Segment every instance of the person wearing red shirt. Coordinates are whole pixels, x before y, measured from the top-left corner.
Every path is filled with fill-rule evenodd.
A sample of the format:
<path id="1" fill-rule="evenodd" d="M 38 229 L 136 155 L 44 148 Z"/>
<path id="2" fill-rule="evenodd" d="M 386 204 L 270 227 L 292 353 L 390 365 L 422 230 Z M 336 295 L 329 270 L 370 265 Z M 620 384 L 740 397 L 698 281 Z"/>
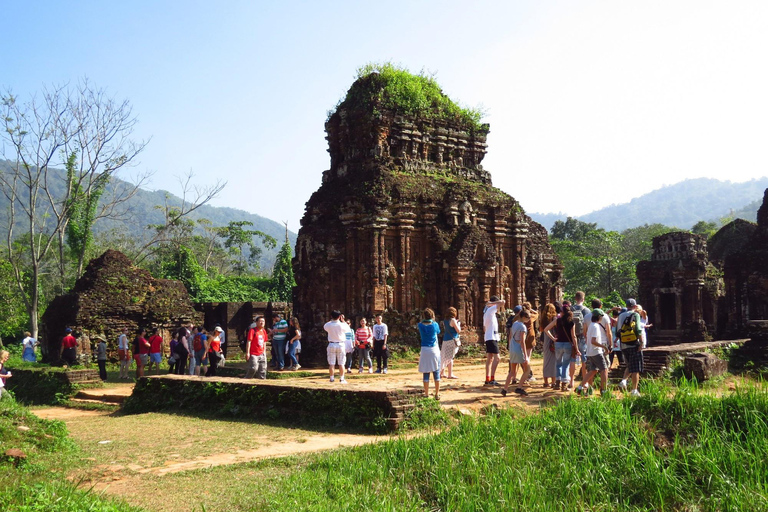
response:
<path id="1" fill-rule="evenodd" d="M 62 340 L 61 349 L 61 359 L 71 366 L 75 364 L 77 360 L 76 348 L 79 344 L 72 334 L 72 328 L 65 328 L 65 336 Z"/>
<path id="2" fill-rule="evenodd" d="M 133 349 L 134 359 L 137 365 L 136 374 L 137 378 L 144 376 L 144 368 L 147 364 L 149 359 L 150 345 L 148 341 L 144 337 L 146 331 L 142 328 L 137 330 L 137 334 L 133 342 Z"/>
<path id="3" fill-rule="evenodd" d="M 159 335 L 160 330 L 159 328 L 155 328 L 152 335 L 148 341 L 150 346 L 149 349 L 149 362 L 146 371 L 149 372 L 154 364 L 156 369 L 156 374 L 160 374 L 160 365 L 162 358 L 162 352 L 163 338 Z"/>
<path id="4" fill-rule="evenodd" d="M 265 328 L 265 317 L 259 316 L 251 326 L 248 333 L 245 352 L 248 358 L 248 363 L 245 378 L 251 378 L 255 376 L 260 379 L 266 379 L 266 360 L 265 349 L 268 338 L 268 334 Z"/>

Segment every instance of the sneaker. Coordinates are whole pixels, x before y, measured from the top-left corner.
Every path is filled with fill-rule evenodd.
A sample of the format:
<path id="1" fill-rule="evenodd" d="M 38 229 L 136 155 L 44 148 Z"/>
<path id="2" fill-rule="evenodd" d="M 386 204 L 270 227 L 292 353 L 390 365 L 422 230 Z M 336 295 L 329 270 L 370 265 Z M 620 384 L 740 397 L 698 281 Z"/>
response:
<path id="1" fill-rule="evenodd" d="M 329 381 L 332 383 L 335 381 L 335 377 L 330 377 Z"/>
<path id="2" fill-rule="evenodd" d="M 357 373 L 362 374 L 363 372 L 363 368 L 361 368 L 363 367 L 359 368 L 359 372 Z"/>
<path id="3" fill-rule="evenodd" d="M 520 395 L 523 396 L 528 396 L 529 394 L 527 391 L 522 388 L 519 387 L 515 389 L 515 393 Z"/>
<path id="4" fill-rule="evenodd" d="M 626 392 L 627 390 L 627 381 L 625 380 L 621 380 L 618 385 L 618 388 L 622 391 Z"/>
<path id="5" fill-rule="evenodd" d="M 370 367 L 369 366 L 368 373 L 371 374 L 373 373 L 373 369 Z"/>
<path id="6" fill-rule="evenodd" d="M 301 367 L 301 365 L 297 364 L 296 366 L 295 364 L 294 371 L 298 371 Z"/>
<path id="7" fill-rule="evenodd" d="M 504 397 L 508 396 L 507 395 L 507 391 L 506 389 L 502 389 L 501 391 L 501 395 Z"/>
<path id="8" fill-rule="evenodd" d="M 500 383 L 494 380 L 493 380 L 489 382 L 490 387 L 491 386 L 500 386 Z"/>
<path id="9" fill-rule="evenodd" d="M 531 382 L 532 383 L 537 381 L 535 377 L 529 377 L 529 380 L 528 378 L 527 382 Z"/>
<path id="10" fill-rule="evenodd" d="M 582 385 L 580 385 L 575 389 L 575 393 L 581 395 L 584 389 Z"/>
<path id="11" fill-rule="evenodd" d="M 382 370 L 381 369 L 378 369 L 373 373 L 380 374 L 382 373 Z"/>
<path id="12" fill-rule="evenodd" d="M 490 380 L 486 380 L 483 386 L 490 386 L 492 385 Z"/>
<path id="13" fill-rule="evenodd" d="M 349 382 L 344 378 L 343 377 L 340 379 L 340 383 L 342 384 L 346 384 Z"/>
<path id="14" fill-rule="evenodd" d="M 631 391 L 630 395 L 634 397 L 640 397 L 641 395 L 637 389 L 635 389 Z"/>
<path id="15" fill-rule="evenodd" d="M 388 371 L 387 368 L 384 368 L 382 371 L 383 374 L 387 374 Z"/>

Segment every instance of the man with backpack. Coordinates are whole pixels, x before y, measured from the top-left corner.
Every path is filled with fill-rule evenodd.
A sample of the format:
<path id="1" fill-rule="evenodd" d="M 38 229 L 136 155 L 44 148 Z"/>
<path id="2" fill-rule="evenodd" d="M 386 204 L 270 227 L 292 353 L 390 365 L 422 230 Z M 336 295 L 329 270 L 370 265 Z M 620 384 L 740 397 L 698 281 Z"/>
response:
<path id="1" fill-rule="evenodd" d="M 637 312 L 637 304 L 635 300 L 631 298 L 627 300 L 627 311 L 618 316 L 617 325 L 618 336 L 620 340 L 620 347 L 627 366 L 627 370 L 630 375 L 632 382 L 631 396 L 640 396 L 638 388 L 640 373 L 643 369 L 642 338 L 642 328 L 640 316 Z M 627 390 L 627 380 L 625 377 L 619 384 L 619 388 L 625 391 Z"/>
<path id="2" fill-rule="evenodd" d="M 582 384 L 586 378 L 587 345 L 585 333 L 586 329 L 585 316 L 591 312 L 583 303 L 586 294 L 582 291 L 577 291 L 574 296 L 575 304 L 570 307 L 573 314 L 573 321 L 577 338 L 578 346 L 581 356 L 571 359 L 569 371 L 571 383 L 573 383 L 576 363 L 580 363 L 581 369 Z M 580 391 L 581 385 L 576 391 Z"/>

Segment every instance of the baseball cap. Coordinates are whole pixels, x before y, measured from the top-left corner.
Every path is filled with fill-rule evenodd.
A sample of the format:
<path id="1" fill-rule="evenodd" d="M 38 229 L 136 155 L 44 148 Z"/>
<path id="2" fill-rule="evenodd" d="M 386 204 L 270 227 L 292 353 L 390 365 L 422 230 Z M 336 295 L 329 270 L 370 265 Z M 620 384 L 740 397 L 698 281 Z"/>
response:
<path id="1" fill-rule="evenodd" d="M 631 298 L 629 298 L 626 302 L 627 307 L 633 307 L 637 305 L 637 303 L 635 299 Z"/>

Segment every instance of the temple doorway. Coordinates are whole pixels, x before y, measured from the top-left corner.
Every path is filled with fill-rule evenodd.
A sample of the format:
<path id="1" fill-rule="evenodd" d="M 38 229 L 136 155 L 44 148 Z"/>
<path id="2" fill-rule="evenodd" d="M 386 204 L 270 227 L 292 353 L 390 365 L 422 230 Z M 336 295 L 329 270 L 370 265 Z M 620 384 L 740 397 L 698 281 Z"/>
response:
<path id="1" fill-rule="evenodd" d="M 660 296 L 659 307 L 660 305 L 660 318 L 658 321 L 659 328 L 662 330 L 673 330 L 677 328 L 676 319 L 676 295 L 673 293 L 662 293 Z"/>

